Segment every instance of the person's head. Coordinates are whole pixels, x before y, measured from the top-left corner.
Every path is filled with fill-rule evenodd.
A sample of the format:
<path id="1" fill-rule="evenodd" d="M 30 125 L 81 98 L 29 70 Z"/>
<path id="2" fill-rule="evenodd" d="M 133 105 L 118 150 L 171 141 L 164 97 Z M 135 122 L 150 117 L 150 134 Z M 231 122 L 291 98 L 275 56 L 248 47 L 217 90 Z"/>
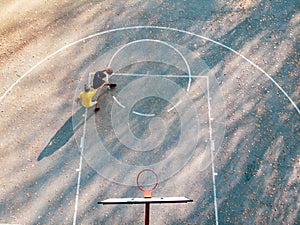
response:
<path id="1" fill-rule="evenodd" d="M 106 68 L 107 73 L 110 75 L 113 73 L 113 69 L 111 68 Z"/>
<path id="2" fill-rule="evenodd" d="M 84 86 L 84 90 L 85 92 L 89 92 L 90 90 L 89 86 L 86 84 Z"/>

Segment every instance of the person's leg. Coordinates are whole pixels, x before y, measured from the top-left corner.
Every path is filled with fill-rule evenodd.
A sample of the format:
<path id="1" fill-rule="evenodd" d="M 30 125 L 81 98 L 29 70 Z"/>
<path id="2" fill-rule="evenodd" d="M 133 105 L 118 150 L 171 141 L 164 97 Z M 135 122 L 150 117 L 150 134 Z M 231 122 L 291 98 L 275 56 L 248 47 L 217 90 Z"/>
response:
<path id="1" fill-rule="evenodd" d="M 111 83 L 109 85 L 110 88 L 113 88 L 117 86 L 117 84 Z"/>
<path id="2" fill-rule="evenodd" d="M 96 102 L 95 107 L 95 109 L 100 109 L 98 102 Z"/>
<path id="3" fill-rule="evenodd" d="M 98 101 L 93 101 L 92 104 L 93 102 L 92 106 L 94 106 L 96 112 L 100 110 L 99 103 L 98 105 Z"/>

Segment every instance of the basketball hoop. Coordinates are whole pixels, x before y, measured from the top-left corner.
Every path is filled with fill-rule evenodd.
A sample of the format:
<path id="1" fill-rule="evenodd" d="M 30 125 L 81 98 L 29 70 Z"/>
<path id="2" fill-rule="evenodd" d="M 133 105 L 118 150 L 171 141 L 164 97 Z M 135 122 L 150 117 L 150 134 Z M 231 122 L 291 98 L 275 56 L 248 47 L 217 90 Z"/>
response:
<path id="1" fill-rule="evenodd" d="M 153 170 L 149 169 L 145 169 L 140 172 L 139 173 L 137 177 L 137 185 L 142 192 L 143 190 L 144 196 L 144 198 L 151 198 L 152 196 L 152 191 L 154 191 L 158 186 L 158 176 Z M 147 189 L 142 185 L 141 185 L 139 180 L 142 173 L 147 172 L 147 171 L 150 172 L 155 175 L 155 185 L 151 188 Z"/>
<path id="2" fill-rule="evenodd" d="M 151 193 L 157 188 L 158 184 L 158 176 L 153 170 L 149 169 L 144 169 L 137 175 L 137 179 L 136 181 L 139 188 L 144 194 L 144 198 L 111 198 L 97 203 L 100 204 L 145 204 L 145 225 L 149 225 L 150 223 L 150 204 L 154 204 L 171 203 L 182 203 L 193 202 L 193 200 L 191 200 L 185 197 L 153 197 L 152 199 Z M 149 173 L 155 176 L 155 183 L 153 187 L 153 183 L 149 183 L 149 174 L 141 178 L 141 175 L 146 172 L 151 172 Z M 152 188 L 145 188 L 145 186 L 152 186 Z M 140 183 L 144 183 L 143 185 Z"/>

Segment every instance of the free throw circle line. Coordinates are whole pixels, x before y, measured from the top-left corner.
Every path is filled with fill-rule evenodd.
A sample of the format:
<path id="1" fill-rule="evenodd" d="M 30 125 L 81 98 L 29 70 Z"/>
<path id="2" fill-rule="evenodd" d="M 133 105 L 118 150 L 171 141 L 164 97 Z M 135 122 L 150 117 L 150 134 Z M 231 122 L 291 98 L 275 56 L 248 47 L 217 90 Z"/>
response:
<path id="1" fill-rule="evenodd" d="M 143 42 L 157 42 L 165 45 L 171 48 L 178 53 L 183 60 L 186 66 L 188 71 L 189 79 L 188 83 L 187 92 L 189 91 L 191 83 L 191 72 L 190 67 L 187 61 L 181 52 L 176 48 L 170 44 L 166 42 L 160 40 L 152 39 L 138 39 L 140 40 L 133 41 L 128 43 L 124 45 L 116 51 L 112 57 L 111 58 L 109 62 L 108 67 L 111 67 L 111 65 L 116 55 L 125 48 L 133 44 Z"/>
<path id="2" fill-rule="evenodd" d="M 125 106 L 121 104 L 115 96 L 113 96 L 114 101 L 120 106 L 123 108 L 127 108 Z"/>
<path id="3" fill-rule="evenodd" d="M 134 111 L 131 113 L 141 116 L 149 117 L 153 117 L 156 115 L 154 114 L 146 114 L 135 111 Z"/>

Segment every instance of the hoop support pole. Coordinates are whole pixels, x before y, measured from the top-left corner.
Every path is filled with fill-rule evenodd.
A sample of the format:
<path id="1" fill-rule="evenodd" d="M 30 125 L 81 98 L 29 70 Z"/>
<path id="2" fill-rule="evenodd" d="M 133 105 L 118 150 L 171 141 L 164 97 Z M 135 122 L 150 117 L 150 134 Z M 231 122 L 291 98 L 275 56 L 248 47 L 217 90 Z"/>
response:
<path id="1" fill-rule="evenodd" d="M 145 225 L 150 225 L 150 203 L 145 203 Z"/>

